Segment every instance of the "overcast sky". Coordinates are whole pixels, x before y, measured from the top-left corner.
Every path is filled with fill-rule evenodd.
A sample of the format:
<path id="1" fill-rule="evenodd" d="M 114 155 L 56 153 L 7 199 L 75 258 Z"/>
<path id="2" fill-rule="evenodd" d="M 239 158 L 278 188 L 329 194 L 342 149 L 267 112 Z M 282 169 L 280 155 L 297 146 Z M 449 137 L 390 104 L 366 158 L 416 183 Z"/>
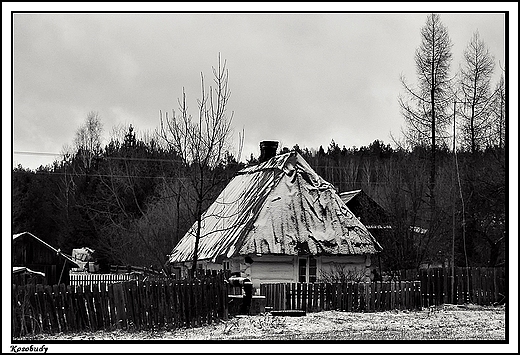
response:
<path id="1" fill-rule="evenodd" d="M 227 110 L 234 112 L 234 147 L 238 146 L 238 132 L 245 130 L 243 158 L 259 154 L 260 140 L 278 140 L 282 146 L 315 148 L 328 146 L 332 139 L 339 145 L 348 147 L 366 145 L 378 139 L 391 144 L 391 135 L 399 137 L 403 122 L 398 103 L 398 95 L 404 92 L 399 79 L 402 73 L 411 84 L 416 83 L 414 54 L 421 41 L 420 31 L 429 13 L 334 13 L 188 13 L 124 14 L 92 13 L 86 14 L 20 13 L 13 16 L 13 115 L 12 138 L 13 164 L 31 168 L 52 162 L 62 150 L 64 144 L 72 144 L 75 133 L 90 111 L 98 111 L 104 128 L 104 145 L 109 139 L 114 126 L 132 124 L 138 133 L 155 130 L 160 122 L 160 112 L 178 108 L 177 100 L 185 87 L 192 114 L 197 116 L 196 101 L 200 96 L 200 75 L 202 71 L 209 83 L 220 52 L 227 64 L 231 94 Z M 495 83 L 505 62 L 505 14 L 475 13 L 441 13 L 441 20 L 447 28 L 453 44 L 451 73 L 455 74 L 461 62 L 463 51 L 477 29 L 496 61 Z"/>

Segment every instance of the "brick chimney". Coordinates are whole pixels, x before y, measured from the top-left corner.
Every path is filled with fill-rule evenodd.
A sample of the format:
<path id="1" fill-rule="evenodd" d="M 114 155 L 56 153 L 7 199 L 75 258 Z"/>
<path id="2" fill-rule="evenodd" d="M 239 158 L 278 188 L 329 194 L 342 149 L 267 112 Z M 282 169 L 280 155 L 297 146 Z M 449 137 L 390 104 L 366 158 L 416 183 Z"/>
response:
<path id="1" fill-rule="evenodd" d="M 276 154 L 278 146 L 278 142 L 276 141 L 263 141 L 261 142 L 260 143 L 260 155 L 259 162 L 261 163 L 266 161 L 277 155 Z"/>

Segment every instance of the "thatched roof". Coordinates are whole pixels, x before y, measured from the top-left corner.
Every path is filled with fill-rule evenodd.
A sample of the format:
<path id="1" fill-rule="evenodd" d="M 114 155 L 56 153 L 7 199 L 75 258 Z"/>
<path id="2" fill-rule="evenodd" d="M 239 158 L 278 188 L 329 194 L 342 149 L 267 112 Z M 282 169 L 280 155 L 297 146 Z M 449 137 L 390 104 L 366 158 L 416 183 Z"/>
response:
<path id="1" fill-rule="evenodd" d="M 373 254 L 381 250 L 380 246 L 363 224 L 354 216 L 337 194 L 333 186 L 320 177 L 297 152 L 293 151 L 288 153 L 276 156 L 261 164 L 243 169 L 235 176 L 203 216 L 198 258 L 215 261 L 222 258 L 228 258 L 238 255 L 263 254 L 286 255 L 350 255 Z M 195 241 L 196 222 L 169 255 L 169 262 L 183 262 L 192 260 Z"/>

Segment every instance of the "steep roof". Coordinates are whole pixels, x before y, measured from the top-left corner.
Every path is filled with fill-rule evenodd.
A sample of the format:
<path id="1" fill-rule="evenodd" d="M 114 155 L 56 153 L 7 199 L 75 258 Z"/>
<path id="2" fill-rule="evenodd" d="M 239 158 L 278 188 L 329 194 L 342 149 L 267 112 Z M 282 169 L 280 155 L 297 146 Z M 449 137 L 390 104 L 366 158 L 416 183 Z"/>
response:
<path id="1" fill-rule="evenodd" d="M 354 216 L 336 193 L 334 187 L 319 176 L 297 152 L 293 151 L 288 153 L 276 156 L 261 164 L 243 169 L 235 176 L 203 215 L 201 237 L 199 242 L 198 259 L 215 261 L 219 258 L 227 258 L 238 255 L 258 254 L 299 255 L 303 254 L 322 255 L 348 255 L 373 254 L 381 250 L 380 246 L 363 224 Z M 169 256 L 169 262 L 180 262 L 192 260 L 195 241 L 196 222 L 186 235 L 182 238 Z"/>

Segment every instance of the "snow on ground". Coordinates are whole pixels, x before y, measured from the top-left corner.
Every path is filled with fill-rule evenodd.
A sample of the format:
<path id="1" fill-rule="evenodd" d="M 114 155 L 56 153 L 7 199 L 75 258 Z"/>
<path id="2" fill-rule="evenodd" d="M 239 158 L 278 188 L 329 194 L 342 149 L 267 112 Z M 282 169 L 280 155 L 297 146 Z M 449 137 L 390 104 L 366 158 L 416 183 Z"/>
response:
<path id="1" fill-rule="evenodd" d="M 392 311 L 369 313 L 357 313 L 333 311 L 310 313 L 302 317 L 293 317 L 273 316 L 269 313 L 255 316 L 237 316 L 219 323 L 196 328 L 171 330 L 147 331 L 99 331 L 90 333 L 43 335 L 29 338 L 25 340 L 225 340 L 505 340 L 505 306 L 486 307 L 467 305 L 444 305 L 436 308 L 419 311 Z"/>

